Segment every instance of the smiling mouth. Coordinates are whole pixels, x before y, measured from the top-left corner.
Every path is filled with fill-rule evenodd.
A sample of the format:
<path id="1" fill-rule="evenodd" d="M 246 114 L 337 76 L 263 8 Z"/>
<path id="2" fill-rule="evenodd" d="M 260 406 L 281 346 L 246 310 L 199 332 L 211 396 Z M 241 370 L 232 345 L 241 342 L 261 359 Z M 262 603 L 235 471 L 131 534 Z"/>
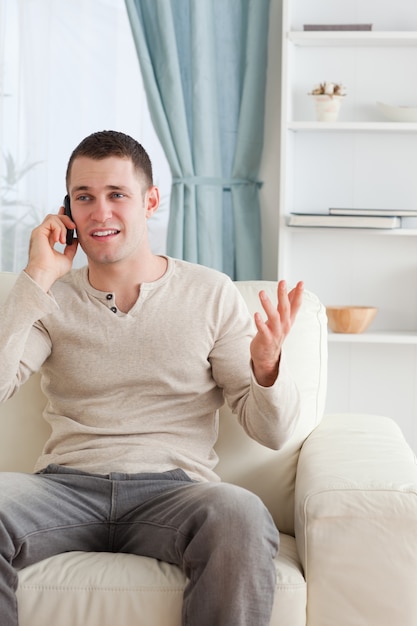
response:
<path id="1" fill-rule="evenodd" d="M 91 234 L 93 235 L 91 236 L 100 238 L 101 237 L 106 237 L 115 235 L 119 234 L 120 231 L 116 229 L 107 229 L 109 230 L 96 231 Z"/>

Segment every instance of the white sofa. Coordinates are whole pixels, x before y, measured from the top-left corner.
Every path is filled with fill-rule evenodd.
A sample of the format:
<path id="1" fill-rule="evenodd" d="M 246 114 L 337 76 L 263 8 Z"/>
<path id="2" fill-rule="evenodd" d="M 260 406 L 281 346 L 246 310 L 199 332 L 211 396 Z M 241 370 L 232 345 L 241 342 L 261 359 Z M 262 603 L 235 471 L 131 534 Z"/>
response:
<path id="1" fill-rule="evenodd" d="M 327 336 L 325 310 L 315 295 L 307 292 L 295 325 L 285 347 L 290 365 L 301 391 L 302 409 L 300 424 L 291 441 L 279 452 L 270 451 L 250 440 L 241 430 L 226 408 L 221 411 L 219 440 L 217 449 L 220 459 L 218 470 L 224 480 L 243 485 L 259 494 L 271 511 L 281 533 L 281 550 L 276 560 L 277 580 L 272 626 L 417 626 L 417 471 L 414 456 L 395 423 L 388 418 L 366 415 L 333 415 L 322 418 L 326 392 Z M 180 626 L 182 595 L 186 580 L 178 568 L 152 559 L 120 554 L 72 552 L 53 557 L 20 571 L 18 597 L 20 626 L 44 626 L 51 623 L 60 626 Z M 0 471 L 31 471 L 48 433 L 41 416 L 45 400 L 35 375 L 16 396 L 0 407 Z M 259 309 L 257 294 L 261 287 L 275 297 L 275 282 L 237 282 L 250 310 Z M 4 299 L 16 276 L 4 272 L 0 277 L 0 301 Z"/>

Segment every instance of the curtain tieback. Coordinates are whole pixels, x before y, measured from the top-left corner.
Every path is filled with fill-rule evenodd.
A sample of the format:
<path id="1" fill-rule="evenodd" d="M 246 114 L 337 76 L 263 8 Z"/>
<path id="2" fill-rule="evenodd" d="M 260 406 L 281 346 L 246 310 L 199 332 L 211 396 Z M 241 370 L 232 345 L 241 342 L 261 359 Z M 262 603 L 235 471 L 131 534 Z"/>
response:
<path id="1" fill-rule="evenodd" d="M 175 177 L 171 180 L 173 185 L 183 184 L 188 185 L 208 185 L 221 187 L 225 190 L 231 190 L 231 188 L 235 186 L 248 185 L 255 186 L 258 188 L 262 187 L 263 182 L 261 181 L 246 179 L 230 178 L 214 177 L 192 176 L 187 176 L 183 177 Z"/>

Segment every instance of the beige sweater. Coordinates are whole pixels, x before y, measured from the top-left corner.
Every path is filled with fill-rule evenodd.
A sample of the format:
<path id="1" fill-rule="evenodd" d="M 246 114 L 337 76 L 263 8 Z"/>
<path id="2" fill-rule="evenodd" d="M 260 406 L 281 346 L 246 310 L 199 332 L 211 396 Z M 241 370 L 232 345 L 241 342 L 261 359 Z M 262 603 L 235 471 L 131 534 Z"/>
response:
<path id="1" fill-rule="evenodd" d="M 142 284 L 139 299 L 127 315 L 111 309 L 118 306 L 114 295 L 95 290 L 89 285 L 87 268 L 74 270 L 55 283 L 47 295 L 23 271 L 1 311 L 0 352 L 0 400 L 6 400 L 35 371 L 41 370 L 43 389 L 49 401 L 44 416 L 51 426 L 52 433 L 35 468 L 36 472 L 52 462 L 95 473 L 124 472 L 160 472 L 179 467 L 196 480 L 219 480 L 213 470 L 218 460 L 213 448 L 217 435 L 217 410 L 226 398 L 248 435 L 270 448 L 278 448 L 286 441 L 296 423 L 299 407 L 297 391 L 285 368 L 285 360 L 281 361 L 279 378 L 272 388 L 263 388 L 257 384 L 251 372 L 249 348 L 253 327 L 244 302 L 231 280 L 218 271 L 169 258 L 166 275 L 152 283 Z"/>

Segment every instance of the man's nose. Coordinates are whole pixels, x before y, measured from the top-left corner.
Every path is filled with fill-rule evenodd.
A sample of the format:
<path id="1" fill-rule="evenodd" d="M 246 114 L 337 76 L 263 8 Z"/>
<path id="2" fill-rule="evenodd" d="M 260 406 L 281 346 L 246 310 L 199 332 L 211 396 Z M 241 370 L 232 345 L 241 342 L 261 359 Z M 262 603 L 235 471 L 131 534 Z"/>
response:
<path id="1" fill-rule="evenodd" d="M 109 219 L 112 215 L 112 212 L 110 204 L 106 199 L 97 198 L 95 202 L 92 210 L 91 215 L 92 220 L 102 223 Z"/>

